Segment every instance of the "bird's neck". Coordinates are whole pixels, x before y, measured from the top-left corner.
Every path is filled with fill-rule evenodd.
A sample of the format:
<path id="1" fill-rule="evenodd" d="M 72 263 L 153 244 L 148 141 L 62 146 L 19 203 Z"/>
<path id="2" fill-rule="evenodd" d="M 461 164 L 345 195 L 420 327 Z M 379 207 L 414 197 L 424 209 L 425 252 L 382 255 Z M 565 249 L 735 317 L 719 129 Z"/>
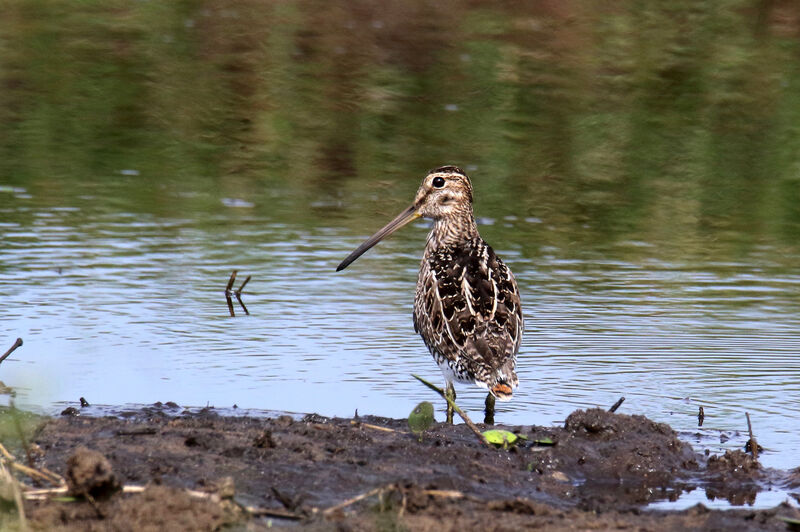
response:
<path id="1" fill-rule="evenodd" d="M 427 242 L 427 247 L 432 248 L 451 247 L 478 237 L 478 229 L 474 218 L 471 212 L 465 212 L 458 215 L 434 219 L 434 223 Z"/>

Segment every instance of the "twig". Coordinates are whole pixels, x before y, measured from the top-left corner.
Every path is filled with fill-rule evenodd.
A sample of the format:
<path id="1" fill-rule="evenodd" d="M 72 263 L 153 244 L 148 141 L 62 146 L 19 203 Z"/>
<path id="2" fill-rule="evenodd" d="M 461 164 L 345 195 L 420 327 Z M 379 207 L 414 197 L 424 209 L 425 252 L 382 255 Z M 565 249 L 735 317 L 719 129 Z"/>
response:
<path id="1" fill-rule="evenodd" d="M 17 338 L 14 344 L 1 356 L 0 357 L 0 363 L 1 363 L 9 356 L 19 347 L 23 345 L 23 341 L 21 338 Z"/>
<path id="2" fill-rule="evenodd" d="M 242 300 L 241 295 L 238 291 L 237 293 L 236 291 L 235 296 L 238 302 L 247 315 L 249 315 L 249 312 Z"/>
<path id="3" fill-rule="evenodd" d="M 245 279 L 237 290 L 233 290 L 233 287 L 238 271 L 233 269 L 225 290 L 226 301 L 229 309 L 230 316 L 235 318 L 235 312 L 231 296 L 235 296 L 238 302 L 244 311 L 246 315 L 249 315 L 249 311 L 241 299 L 242 291 L 251 278 L 251 276 L 249 276 Z"/>
<path id="4" fill-rule="evenodd" d="M 8 484 L 12 491 L 15 503 L 17 507 L 19 519 L 20 529 L 24 532 L 29 530 L 24 510 L 23 498 L 19 483 L 11 474 L 3 464 L 0 464 L 0 482 Z"/>
<path id="5" fill-rule="evenodd" d="M 750 448 L 753 457 L 757 462 L 758 458 L 758 445 L 756 440 L 753 434 L 750 417 L 748 412 L 746 412 L 746 418 L 748 427 Z"/>
<path id="6" fill-rule="evenodd" d="M 387 492 L 398 491 L 402 494 L 403 500 L 406 500 L 406 490 L 397 486 L 396 484 L 391 484 L 379 487 L 351 498 L 341 503 L 321 511 L 323 515 L 328 515 L 369 497 L 377 494 L 382 498 L 383 494 Z M 464 498 L 465 496 L 463 492 L 455 490 L 426 489 L 421 492 L 429 496 L 455 499 Z M 401 511 L 406 507 L 403 504 Z"/>
<path id="7" fill-rule="evenodd" d="M 230 277 L 225 290 L 226 295 L 230 295 L 232 292 L 232 288 L 236 278 L 237 272 L 237 270 L 233 270 Z"/>
<path id="8" fill-rule="evenodd" d="M 38 478 L 51 484 L 62 485 L 65 483 L 64 479 L 51 472 L 47 474 L 14 461 L 10 461 L 6 460 L 4 463 L 8 466 L 33 478 Z"/>
<path id="9" fill-rule="evenodd" d="M 321 511 L 323 515 L 328 515 L 334 512 L 342 509 L 353 504 L 378 493 L 391 489 L 396 489 L 396 484 L 391 484 L 379 487 L 351 498 L 341 503 Z"/>
<path id="10" fill-rule="evenodd" d="M 30 476 L 40 476 L 52 484 L 56 484 L 60 486 L 66 485 L 65 479 L 60 475 L 46 468 L 37 469 L 28 467 L 18 463 L 15 459 L 1 443 L 0 445 L 0 453 L 4 456 L 6 464 Z"/>
<path id="11" fill-rule="evenodd" d="M 235 317 L 235 313 L 234 308 L 232 301 L 231 295 L 233 294 L 232 288 L 236 278 L 237 270 L 233 270 L 231 274 L 228 282 L 224 292 L 226 299 L 226 301 L 229 311 L 231 317 Z"/>
<path id="12" fill-rule="evenodd" d="M 362 422 L 353 420 L 349 422 L 353 425 L 359 426 L 376 430 L 387 432 L 398 432 L 397 430 L 389 428 Z"/>
<path id="13" fill-rule="evenodd" d="M 244 288 L 251 278 L 251 276 L 247 276 L 240 286 L 235 292 L 235 295 L 240 296 Z"/>
<path id="14" fill-rule="evenodd" d="M 53 495 L 63 495 L 68 493 L 69 488 L 65 485 L 59 487 L 36 489 L 29 489 L 24 492 L 24 498 L 28 500 L 41 500 Z M 143 492 L 146 488 L 145 486 L 140 486 L 133 485 L 129 486 L 125 486 L 121 489 L 123 493 L 132 493 L 134 494 Z M 206 498 L 210 494 L 191 490 L 186 490 L 189 495 L 193 497 L 199 497 Z"/>
<path id="15" fill-rule="evenodd" d="M 304 516 L 286 510 L 265 508 L 250 506 L 242 506 L 243 509 L 249 514 L 253 516 L 266 516 L 297 520 L 302 519 Z"/>
<path id="16" fill-rule="evenodd" d="M 27 500 L 40 500 L 45 499 L 49 496 L 54 495 L 62 495 L 68 493 L 68 487 L 66 485 L 53 488 L 42 488 L 38 489 L 30 488 L 24 490 L 23 497 Z"/>
<path id="17" fill-rule="evenodd" d="M 390 484 L 378 487 L 337 504 L 322 511 L 322 515 L 328 515 L 377 494 L 399 490 L 405 495 L 405 490 L 400 489 L 396 484 Z M 270 516 L 296 520 L 303 519 L 304 516 L 287 510 L 240 505 L 243 510 L 254 516 Z M 20 509 L 22 498 L 29 500 L 42 500 L 54 495 L 63 495 L 69 492 L 67 486 L 41 489 L 30 489 L 20 494 Z M 464 493 L 456 490 L 448 490 L 428 489 L 421 492 L 426 495 L 437 497 L 456 499 L 465 497 Z M 220 498 L 218 494 L 188 489 L 184 491 L 191 497 L 219 502 Z M 146 486 L 129 485 L 122 488 L 122 493 L 135 494 L 145 492 Z"/>
<path id="18" fill-rule="evenodd" d="M 613 413 L 620 407 L 625 400 L 625 396 L 621 396 L 608 410 L 608 412 Z"/>
<path id="19" fill-rule="evenodd" d="M 232 299 L 229 293 L 226 292 L 226 296 L 225 294 L 227 304 L 229 309 L 229 312 L 231 317 L 235 317 L 235 313 L 233 304 L 232 303 Z"/>
<path id="20" fill-rule="evenodd" d="M 50 476 L 54 479 L 61 485 L 65 485 L 66 481 L 61 475 L 50 470 L 44 467 L 40 467 L 37 471 L 45 474 Z"/>
<path id="21" fill-rule="evenodd" d="M 414 374 L 411 375 L 431 389 L 437 392 L 441 397 L 445 399 L 448 403 L 464 421 L 466 424 L 478 438 L 480 442 L 491 448 L 492 446 L 486 439 L 478 428 L 453 400 L 448 397 L 443 390 L 422 378 Z"/>
<path id="22" fill-rule="evenodd" d="M 432 489 L 428 489 L 421 492 L 427 495 L 438 497 L 449 498 L 454 498 L 459 499 L 465 497 L 464 493 L 460 491 L 454 490 L 444 490 Z"/>
<path id="23" fill-rule="evenodd" d="M 5 447 L 1 442 L 0 444 L 0 454 L 1 454 L 9 461 L 14 461 L 15 459 Z"/>
<path id="24" fill-rule="evenodd" d="M 258 516 L 263 515 L 298 520 L 303 518 L 304 516 L 284 510 L 278 509 L 263 508 L 251 506 L 241 506 L 245 511 L 254 516 Z M 25 492 L 21 495 L 27 500 L 43 500 L 54 495 L 65 495 L 69 489 L 65 486 L 55 488 L 39 489 L 32 489 Z M 217 501 L 219 498 L 217 494 L 204 492 L 193 490 L 185 490 L 190 497 Z M 129 485 L 122 488 L 122 493 L 133 494 L 142 493 L 146 488 L 145 486 Z"/>

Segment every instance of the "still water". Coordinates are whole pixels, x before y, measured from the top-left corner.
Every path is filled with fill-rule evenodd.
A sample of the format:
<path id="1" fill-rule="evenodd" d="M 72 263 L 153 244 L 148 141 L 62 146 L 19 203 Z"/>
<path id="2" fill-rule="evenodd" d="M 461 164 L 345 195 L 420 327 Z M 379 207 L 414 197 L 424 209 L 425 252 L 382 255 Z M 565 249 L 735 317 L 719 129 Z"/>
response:
<path id="1" fill-rule="evenodd" d="M 15 1 L 0 24 L 0 301 L 0 352 L 21 336 L 26 343 L 0 367 L 2 382 L 19 390 L 17 403 L 52 414 L 82 396 L 98 405 L 175 401 L 181 405 L 255 408 L 349 416 L 356 412 L 401 417 L 432 395 L 409 375 L 441 379 L 411 323 L 414 283 L 428 225 L 411 225 L 338 274 L 334 268 L 353 248 L 408 204 L 426 170 L 442 164 L 460 164 L 473 178 L 481 233 L 515 272 L 522 294 L 527 328 L 519 355 L 520 386 L 511 403 L 497 403 L 499 423 L 559 424 L 574 408 L 607 407 L 625 395 L 621 413 L 638 413 L 670 424 L 696 445 L 715 451 L 743 447 L 749 411 L 767 467 L 800 467 L 800 69 L 800 8 L 729 1 L 713 8 L 685 0 L 660 9 L 625 1 L 606 8 L 581 3 L 505 8 L 489 3 L 306 3 L 216 2 L 81 4 Z M 230 317 L 223 292 L 232 270 L 251 277 L 235 317 Z M 479 419 L 484 395 L 476 388 L 460 387 L 460 404 Z M 697 428 L 698 407 L 706 411 L 703 428 Z"/>

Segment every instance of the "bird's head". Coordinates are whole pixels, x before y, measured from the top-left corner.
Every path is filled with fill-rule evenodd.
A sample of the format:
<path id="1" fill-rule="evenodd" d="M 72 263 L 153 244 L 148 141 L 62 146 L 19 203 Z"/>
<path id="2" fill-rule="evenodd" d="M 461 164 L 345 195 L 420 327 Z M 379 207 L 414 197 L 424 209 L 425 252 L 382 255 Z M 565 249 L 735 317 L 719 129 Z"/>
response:
<path id="1" fill-rule="evenodd" d="M 453 166 L 443 166 L 428 173 L 417 192 L 414 203 L 418 215 L 428 218 L 437 219 L 456 217 L 471 214 L 473 197 L 470 179 L 460 168 Z"/>

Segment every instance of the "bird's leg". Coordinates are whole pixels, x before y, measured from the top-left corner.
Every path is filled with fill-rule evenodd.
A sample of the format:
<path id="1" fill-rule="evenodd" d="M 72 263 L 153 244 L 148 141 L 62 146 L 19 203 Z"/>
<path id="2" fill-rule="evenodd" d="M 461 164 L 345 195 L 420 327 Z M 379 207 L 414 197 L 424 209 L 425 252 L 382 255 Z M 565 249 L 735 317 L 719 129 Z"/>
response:
<path id="1" fill-rule="evenodd" d="M 490 393 L 488 393 L 485 402 L 485 411 L 484 424 L 494 425 L 495 400 L 495 397 Z"/>
<path id="2" fill-rule="evenodd" d="M 452 382 L 447 382 L 445 393 L 446 398 L 448 398 L 454 402 L 456 398 L 456 394 L 454 386 Z M 448 401 L 447 405 L 446 416 L 446 423 L 453 424 L 453 420 L 454 410 L 449 401 Z"/>

